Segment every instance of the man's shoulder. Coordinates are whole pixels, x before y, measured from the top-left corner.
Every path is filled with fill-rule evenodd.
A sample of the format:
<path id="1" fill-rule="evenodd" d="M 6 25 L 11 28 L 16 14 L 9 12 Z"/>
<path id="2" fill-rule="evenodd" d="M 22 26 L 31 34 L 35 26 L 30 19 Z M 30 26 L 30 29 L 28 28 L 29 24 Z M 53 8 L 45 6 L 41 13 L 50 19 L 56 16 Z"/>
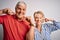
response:
<path id="1" fill-rule="evenodd" d="M 12 18 L 14 16 L 12 15 L 0 15 L 0 17 L 5 18 L 3 19 L 8 18 Z"/>
<path id="2" fill-rule="evenodd" d="M 8 16 L 4 14 L 2 15 L 0 15 L 0 17 L 5 18 Z"/>

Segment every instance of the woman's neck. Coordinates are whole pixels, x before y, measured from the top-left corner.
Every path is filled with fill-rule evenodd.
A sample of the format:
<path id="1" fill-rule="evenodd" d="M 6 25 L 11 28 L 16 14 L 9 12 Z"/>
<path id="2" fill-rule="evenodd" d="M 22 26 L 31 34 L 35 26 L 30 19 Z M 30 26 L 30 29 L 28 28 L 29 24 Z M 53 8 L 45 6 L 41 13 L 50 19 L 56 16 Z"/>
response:
<path id="1" fill-rule="evenodd" d="M 37 28 L 40 33 L 42 30 L 42 25 L 40 24 L 41 25 L 36 25 Z"/>

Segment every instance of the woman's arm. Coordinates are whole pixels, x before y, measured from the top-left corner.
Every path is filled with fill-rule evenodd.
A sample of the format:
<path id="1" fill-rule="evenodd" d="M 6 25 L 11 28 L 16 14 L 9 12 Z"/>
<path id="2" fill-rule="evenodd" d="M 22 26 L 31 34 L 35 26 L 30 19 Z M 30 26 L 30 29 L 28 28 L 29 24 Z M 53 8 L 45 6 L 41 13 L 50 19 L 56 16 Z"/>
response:
<path id="1" fill-rule="evenodd" d="M 53 24 L 50 23 L 46 24 L 47 28 L 51 31 L 50 32 L 54 31 L 58 29 L 60 29 L 60 22 L 56 22 L 55 20 L 51 19 L 46 19 L 46 23 L 47 21 L 51 21 Z"/>

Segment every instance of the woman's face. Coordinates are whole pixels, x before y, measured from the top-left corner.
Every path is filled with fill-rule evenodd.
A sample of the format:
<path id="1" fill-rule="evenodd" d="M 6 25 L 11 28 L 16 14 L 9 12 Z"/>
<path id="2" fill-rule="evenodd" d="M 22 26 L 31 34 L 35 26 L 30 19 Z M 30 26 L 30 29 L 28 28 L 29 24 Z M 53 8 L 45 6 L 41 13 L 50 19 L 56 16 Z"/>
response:
<path id="1" fill-rule="evenodd" d="M 38 25 L 39 24 L 44 22 L 44 16 L 41 14 L 37 14 L 37 12 L 34 16 L 35 21 Z"/>

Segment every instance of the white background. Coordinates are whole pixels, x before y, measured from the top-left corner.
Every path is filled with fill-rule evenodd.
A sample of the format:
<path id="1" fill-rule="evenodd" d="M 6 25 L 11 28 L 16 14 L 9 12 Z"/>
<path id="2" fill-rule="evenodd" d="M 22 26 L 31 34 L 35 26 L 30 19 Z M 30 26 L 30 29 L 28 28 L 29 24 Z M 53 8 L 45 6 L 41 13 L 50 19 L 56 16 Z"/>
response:
<path id="1" fill-rule="evenodd" d="M 60 21 L 60 0 L 23 0 L 22 1 L 25 1 L 26 5 L 27 3 L 27 8 L 26 15 L 28 16 L 32 16 L 33 18 L 33 13 L 38 10 L 44 11 L 43 12 L 45 15 L 45 17 L 52 18 L 53 18 L 58 21 Z M 12 9 L 14 11 L 16 3 L 19 1 L 21 1 L 21 0 L 0 0 L 0 9 L 7 8 L 7 7 Z M 60 35 L 59 37 L 60 33 L 60 30 L 56 30 L 58 31 L 52 32 L 51 37 L 52 40 L 60 40 Z M 4 27 L 0 26 L 0 40 L 2 40 L 3 36 L 3 28 Z"/>

